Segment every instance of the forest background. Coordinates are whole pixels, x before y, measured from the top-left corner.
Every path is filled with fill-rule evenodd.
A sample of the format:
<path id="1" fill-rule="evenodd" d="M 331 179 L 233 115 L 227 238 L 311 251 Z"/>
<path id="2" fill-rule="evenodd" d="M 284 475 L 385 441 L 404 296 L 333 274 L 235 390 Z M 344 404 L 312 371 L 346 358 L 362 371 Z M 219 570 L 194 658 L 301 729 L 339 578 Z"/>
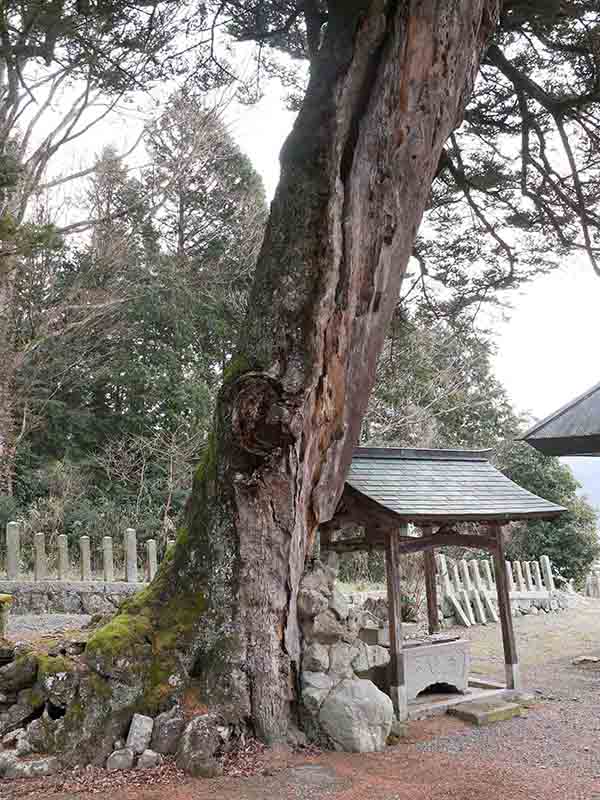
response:
<path id="1" fill-rule="evenodd" d="M 2 257 L 10 261 L 11 299 L 5 319 L 4 388 L 3 473 L 0 488 L 0 527 L 13 518 L 21 521 L 26 537 L 43 530 L 50 541 L 63 532 L 74 542 L 86 533 L 98 561 L 102 537 L 134 527 L 140 539 L 156 538 L 162 550 L 179 525 L 195 468 L 202 456 L 220 383 L 240 332 L 268 210 L 263 180 L 237 142 L 243 140 L 232 121 L 241 105 L 278 90 L 275 79 L 286 78 L 293 110 L 295 85 L 304 78 L 291 59 L 257 86 L 245 52 L 233 53 L 217 41 L 218 58 L 210 76 L 190 58 L 174 58 L 169 74 L 144 76 L 143 92 L 138 63 L 123 84 L 69 71 L 55 75 L 34 59 L 25 89 L 37 100 L 3 128 L 3 239 L 8 225 L 16 246 Z M 509 248 L 500 236 L 488 237 L 486 246 L 473 246 L 509 206 L 515 176 L 499 161 L 475 119 L 468 119 L 452 150 L 470 189 L 459 196 L 443 175 L 436 182 L 413 261 L 379 363 L 377 381 L 362 428 L 361 444 L 418 447 L 492 448 L 497 466 L 526 488 L 569 509 L 560 521 L 513 525 L 509 558 L 535 558 L 548 553 L 561 575 L 581 581 L 598 553 L 596 510 L 581 496 L 570 468 L 515 441 L 525 424 L 493 368 L 498 322 L 522 289 L 559 267 L 561 251 L 548 253 L 544 233 L 512 207 Z M 378 578 L 381 564 L 354 558 L 346 565 L 346 578 Z M 84 162 L 73 167 L 73 146 L 89 150 Z M 518 269 L 502 250 L 515 248 L 521 254 Z M 131 135 L 132 108 L 141 134 Z M 46 144 L 51 126 L 60 127 L 50 146 Z M 486 92 L 485 70 L 478 91 Z"/>

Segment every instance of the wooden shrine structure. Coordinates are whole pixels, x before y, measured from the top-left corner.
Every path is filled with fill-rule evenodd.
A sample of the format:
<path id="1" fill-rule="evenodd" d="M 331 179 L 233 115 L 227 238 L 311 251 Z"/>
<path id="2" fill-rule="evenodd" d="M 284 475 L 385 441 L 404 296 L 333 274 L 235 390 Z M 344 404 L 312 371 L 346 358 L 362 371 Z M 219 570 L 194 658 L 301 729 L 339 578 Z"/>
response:
<path id="1" fill-rule="evenodd" d="M 356 448 L 342 496 L 333 519 L 320 529 L 322 551 L 347 552 L 378 549 L 385 550 L 389 612 L 391 668 L 391 695 L 399 720 L 408 718 L 401 616 L 401 581 L 400 558 L 407 553 L 424 551 L 425 575 L 429 629 L 431 635 L 439 630 L 435 556 L 435 548 L 450 546 L 482 549 L 490 552 L 493 558 L 504 652 L 507 688 L 520 689 L 518 660 L 512 621 L 502 526 L 509 522 L 534 518 L 549 519 L 561 514 L 565 509 L 532 494 L 510 480 L 489 462 L 491 451 L 441 450 L 381 448 Z M 349 526 L 361 526 L 365 535 L 355 539 L 336 538 L 336 533 Z M 420 536 L 407 536 L 409 522 L 422 532 Z M 469 523 L 467 533 L 458 529 L 459 523 Z"/>
<path id="2" fill-rule="evenodd" d="M 600 383 L 529 428 L 520 438 L 546 455 L 563 456 L 585 455 L 590 456 L 600 456 Z"/>

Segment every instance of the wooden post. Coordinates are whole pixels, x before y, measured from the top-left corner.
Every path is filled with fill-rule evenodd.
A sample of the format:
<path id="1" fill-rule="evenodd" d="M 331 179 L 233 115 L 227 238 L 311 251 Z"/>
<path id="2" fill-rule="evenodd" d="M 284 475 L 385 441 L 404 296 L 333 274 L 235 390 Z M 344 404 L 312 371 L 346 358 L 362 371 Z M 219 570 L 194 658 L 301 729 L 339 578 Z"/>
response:
<path id="1" fill-rule="evenodd" d="M 498 610 L 501 624 L 505 663 L 506 680 L 507 688 L 512 689 L 520 689 L 519 666 L 511 611 L 509 586 L 505 560 L 503 534 L 501 525 L 495 524 L 490 527 L 496 531 L 497 548 L 494 552 L 494 560 L 498 601 Z"/>
<path id="2" fill-rule="evenodd" d="M 386 533 L 386 563 L 390 637 L 390 654 L 391 658 L 390 671 L 390 693 L 398 720 L 403 721 L 408 718 L 406 685 L 405 680 L 405 669 L 403 649 L 401 614 L 401 590 L 397 531 L 392 530 Z"/>
<path id="3" fill-rule="evenodd" d="M 430 548 L 424 551 L 424 559 L 425 581 L 426 594 L 428 614 L 428 619 L 429 635 L 434 634 L 438 632 L 440 628 L 439 621 L 438 602 L 438 598 L 436 578 L 436 565 L 435 552 L 434 548 Z M 424 536 L 431 535 L 432 530 L 431 526 L 423 526 L 422 531 Z"/>

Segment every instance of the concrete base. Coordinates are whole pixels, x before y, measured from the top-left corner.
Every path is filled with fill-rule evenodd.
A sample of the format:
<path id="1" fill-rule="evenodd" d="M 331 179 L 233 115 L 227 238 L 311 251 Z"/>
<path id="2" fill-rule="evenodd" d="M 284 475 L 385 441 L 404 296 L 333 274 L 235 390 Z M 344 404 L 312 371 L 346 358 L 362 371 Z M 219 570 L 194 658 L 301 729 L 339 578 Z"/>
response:
<path id="1" fill-rule="evenodd" d="M 498 682 L 485 678 L 478 677 L 469 681 L 469 686 L 465 694 L 446 693 L 435 693 L 423 695 L 408 704 L 408 720 L 424 719 L 449 713 L 455 708 L 468 706 L 472 703 L 484 703 L 497 702 L 515 704 L 522 708 L 529 708 L 537 702 L 538 698 L 534 695 L 525 691 L 516 691 L 508 689 Z"/>
<path id="2" fill-rule="evenodd" d="M 422 696 L 408 705 L 408 716 L 409 720 L 425 719 L 442 715 L 448 712 L 450 708 L 476 700 L 488 700 L 494 698 L 502 698 L 506 692 L 506 688 L 496 689 L 487 689 L 469 688 L 465 694 L 447 694 L 437 693 Z"/>
<path id="3" fill-rule="evenodd" d="M 482 726 L 509 719 L 521 715 L 521 706 L 516 703 L 507 701 L 504 697 L 501 696 L 496 698 L 484 700 L 475 700 L 454 706 L 448 709 L 448 714 L 477 726 Z"/>

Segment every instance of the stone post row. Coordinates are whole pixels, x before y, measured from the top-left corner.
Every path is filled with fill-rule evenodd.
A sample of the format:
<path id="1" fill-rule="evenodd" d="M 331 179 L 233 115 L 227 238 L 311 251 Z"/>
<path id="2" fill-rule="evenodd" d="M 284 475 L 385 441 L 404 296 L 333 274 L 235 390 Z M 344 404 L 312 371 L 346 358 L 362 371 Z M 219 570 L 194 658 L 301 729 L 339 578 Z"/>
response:
<path id="1" fill-rule="evenodd" d="M 43 532 L 39 532 L 34 535 L 34 581 L 43 581 L 47 575 L 47 562 L 45 544 L 45 536 Z"/>
<path id="2" fill-rule="evenodd" d="M 59 581 L 65 581 L 69 579 L 69 574 L 70 570 L 68 548 L 68 537 L 64 534 L 59 535 L 57 540 L 58 546 L 58 577 Z"/>
<path id="3" fill-rule="evenodd" d="M 147 577 L 149 581 L 152 581 L 157 571 L 157 546 L 155 540 L 151 539 L 146 542 L 147 564 Z"/>
<path id="4" fill-rule="evenodd" d="M 540 556 L 540 562 L 541 568 L 543 575 L 545 587 L 548 592 L 554 592 L 555 590 L 554 578 L 553 578 L 550 559 L 547 555 Z"/>
<path id="5" fill-rule="evenodd" d="M 20 565 L 20 526 L 18 522 L 8 522 L 6 528 L 6 567 L 8 580 L 18 580 Z"/>
<path id="6" fill-rule="evenodd" d="M 81 580 L 87 582 L 92 580 L 91 565 L 90 538 L 87 536 L 81 536 L 80 540 Z"/>
<path id="7" fill-rule="evenodd" d="M 114 582 L 114 569 L 113 546 L 113 542 L 112 537 L 106 535 L 103 539 L 103 576 L 105 582 Z"/>
<path id="8" fill-rule="evenodd" d="M 126 580 L 127 582 L 138 583 L 137 561 L 137 548 L 136 533 L 135 529 L 129 528 L 125 532 L 125 545 L 124 549 L 125 553 L 125 566 Z"/>

